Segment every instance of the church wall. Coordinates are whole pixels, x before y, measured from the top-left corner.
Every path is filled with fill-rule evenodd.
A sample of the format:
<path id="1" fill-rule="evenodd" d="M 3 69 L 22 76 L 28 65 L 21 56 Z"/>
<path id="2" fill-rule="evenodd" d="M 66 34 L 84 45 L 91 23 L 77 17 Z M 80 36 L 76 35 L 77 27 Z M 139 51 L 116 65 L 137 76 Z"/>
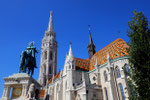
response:
<path id="1" fill-rule="evenodd" d="M 120 60 L 114 62 L 114 67 L 115 69 L 118 65 L 119 70 L 120 68 L 120 73 L 121 77 L 117 78 L 116 79 L 118 88 L 118 92 L 120 93 L 118 93 L 120 98 L 123 98 L 121 97 L 121 93 L 120 89 L 119 84 L 122 84 L 125 96 L 127 99 L 129 96 L 129 94 L 126 88 L 127 88 L 127 82 L 125 74 L 123 68 L 126 64 L 130 64 L 129 63 L 128 59 L 124 59 Z"/>
<path id="2" fill-rule="evenodd" d="M 125 74 L 123 68 L 125 64 L 128 64 L 128 59 L 126 58 L 121 58 L 123 59 L 114 60 L 114 61 L 112 60 L 110 64 L 110 65 L 106 63 L 106 64 L 103 65 L 105 66 L 100 66 L 99 65 L 98 70 L 96 67 L 93 71 L 89 72 L 89 76 L 91 84 L 98 84 L 97 78 L 97 74 L 96 74 L 98 71 L 99 70 L 100 75 L 99 73 L 99 75 L 100 83 L 102 87 L 103 93 L 103 99 L 106 100 L 106 96 L 105 87 L 107 90 L 108 98 L 110 99 L 111 97 L 111 100 L 117 100 L 117 96 L 118 94 L 119 98 L 122 98 L 121 95 L 119 84 L 121 83 L 123 85 L 125 97 L 128 97 L 129 96 L 127 90 L 124 88 L 127 88 L 127 84 L 126 84 L 127 82 L 125 76 Z M 112 68 L 111 67 L 113 66 L 115 68 L 115 66 L 118 66 L 120 70 L 121 77 L 120 78 L 116 78 L 116 80 L 117 88 L 115 85 L 115 78 L 114 80 L 115 76 L 114 77 L 113 73 L 114 72 L 115 74 L 115 70 L 113 71 Z M 105 81 L 104 71 L 105 72 L 107 73 L 107 81 Z"/>
<path id="3" fill-rule="evenodd" d="M 75 77 L 74 75 L 76 85 L 77 85 L 81 84 L 83 80 L 82 79 L 82 72 L 80 71 L 75 71 Z"/>

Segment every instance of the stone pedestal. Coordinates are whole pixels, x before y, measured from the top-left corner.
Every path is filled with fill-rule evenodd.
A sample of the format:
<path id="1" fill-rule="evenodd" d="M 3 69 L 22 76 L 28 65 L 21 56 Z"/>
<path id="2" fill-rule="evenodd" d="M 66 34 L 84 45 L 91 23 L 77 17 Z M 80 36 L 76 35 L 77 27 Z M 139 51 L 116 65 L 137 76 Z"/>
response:
<path id="1" fill-rule="evenodd" d="M 35 89 L 36 95 L 36 100 L 39 100 L 40 90 L 41 85 L 35 80 L 27 74 L 25 73 L 17 73 L 13 75 L 3 79 L 5 80 L 5 81 L 3 94 L 1 99 L 0 100 L 10 100 L 8 99 L 15 100 L 27 100 L 27 95 L 30 84 L 34 83 L 33 84 L 35 85 L 36 91 Z"/>

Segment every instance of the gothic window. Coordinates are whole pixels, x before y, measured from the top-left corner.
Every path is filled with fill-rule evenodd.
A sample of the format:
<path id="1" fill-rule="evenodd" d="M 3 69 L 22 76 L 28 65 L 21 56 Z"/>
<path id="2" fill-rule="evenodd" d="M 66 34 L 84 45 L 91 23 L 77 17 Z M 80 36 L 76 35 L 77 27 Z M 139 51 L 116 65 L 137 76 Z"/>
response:
<path id="1" fill-rule="evenodd" d="M 104 88 L 105 94 L 105 96 L 106 100 L 110 100 L 108 98 L 108 92 L 106 87 Z"/>
<path id="2" fill-rule="evenodd" d="M 109 80 L 108 79 L 106 71 L 104 71 L 104 76 L 105 82 Z"/>
<path id="3" fill-rule="evenodd" d="M 47 58 L 47 51 L 45 51 L 45 61 Z"/>
<path id="4" fill-rule="evenodd" d="M 67 82 L 66 80 L 65 88 L 67 91 Z"/>
<path id="5" fill-rule="evenodd" d="M 71 69 L 71 65 L 69 65 L 69 69 Z"/>
<path id="6" fill-rule="evenodd" d="M 117 78 L 120 78 L 121 77 L 120 70 L 118 67 L 118 65 L 115 69 L 116 74 Z"/>
<path id="7" fill-rule="evenodd" d="M 54 59 L 53 58 L 53 55 L 51 50 L 50 52 L 50 60 Z"/>
<path id="8" fill-rule="evenodd" d="M 52 74 L 52 65 L 49 65 L 49 74 Z"/>
<path id="9" fill-rule="evenodd" d="M 122 84 L 120 82 L 119 86 L 120 88 L 120 92 L 121 94 L 122 100 L 125 100 L 125 96 Z"/>
<path id="10" fill-rule="evenodd" d="M 130 65 L 125 64 L 124 68 L 124 72 L 126 76 L 129 76 L 130 71 L 129 66 Z"/>
<path id="11" fill-rule="evenodd" d="M 44 70 L 43 73 L 46 74 L 46 65 L 44 63 L 43 70 Z"/>

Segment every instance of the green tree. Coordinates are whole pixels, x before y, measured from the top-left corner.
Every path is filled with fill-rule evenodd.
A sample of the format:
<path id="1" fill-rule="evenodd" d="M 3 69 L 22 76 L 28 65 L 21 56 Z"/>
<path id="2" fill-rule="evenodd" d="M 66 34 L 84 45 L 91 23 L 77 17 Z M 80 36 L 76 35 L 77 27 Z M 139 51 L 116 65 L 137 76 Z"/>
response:
<path id="1" fill-rule="evenodd" d="M 129 61 L 131 65 L 131 75 L 130 73 L 131 80 L 129 80 L 129 86 L 131 90 L 132 94 L 131 92 L 130 100 L 150 100 L 150 30 L 147 18 L 146 18 L 142 12 L 139 12 L 133 11 L 134 16 L 133 16 L 131 21 L 128 24 L 129 28 L 127 31 L 129 39 L 130 37 L 129 45 L 129 49 L 128 51 L 130 56 Z"/>

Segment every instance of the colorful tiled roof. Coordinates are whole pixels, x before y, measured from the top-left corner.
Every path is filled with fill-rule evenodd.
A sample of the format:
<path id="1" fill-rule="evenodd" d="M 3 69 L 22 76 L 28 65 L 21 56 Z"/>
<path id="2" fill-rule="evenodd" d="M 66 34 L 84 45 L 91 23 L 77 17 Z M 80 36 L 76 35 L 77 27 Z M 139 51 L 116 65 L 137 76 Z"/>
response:
<path id="1" fill-rule="evenodd" d="M 94 55 L 91 59 L 90 62 L 90 70 L 94 69 L 94 66 L 97 58 L 98 64 L 98 65 L 102 65 L 102 64 L 106 63 L 107 55 L 107 53 L 109 53 L 110 59 L 114 59 L 120 57 L 127 56 L 128 55 L 127 50 L 128 46 L 129 47 L 126 42 L 119 38 L 117 39 L 116 40 L 112 42 L 108 45 L 102 49 L 100 50 L 96 53 Z"/>
<path id="2" fill-rule="evenodd" d="M 62 71 L 59 71 L 55 76 L 54 80 L 55 78 L 55 80 L 59 78 L 60 76 L 60 72 Z"/>
<path id="3" fill-rule="evenodd" d="M 45 90 L 43 89 L 41 89 L 40 92 L 40 98 L 44 98 L 45 94 Z"/>
<path id="4" fill-rule="evenodd" d="M 54 80 L 58 79 L 60 76 L 60 72 L 62 71 L 60 71 L 55 75 Z M 48 83 L 50 83 L 48 84 L 52 83 L 52 77 L 51 77 Z"/>
<path id="5" fill-rule="evenodd" d="M 109 53 L 110 59 L 114 59 L 119 57 L 128 56 L 127 49 L 129 47 L 126 42 L 119 38 L 117 39 L 116 40 L 112 42 L 108 45 L 102 49 L 95 53 L 91 59 L 90 61 L 89 58 L 85 59 L 75 58 L 74 57 L 75 61 L 76 70 L 87 71 L 89 71 L 95 68 L 94 66 L 97 58 L 98 64 L 98 65 L 102 65 L 102 64 L 106 63 L 107 58 L 107 54 Z M 55 80 L 59 78 L 60 76 L 60 70 L 55 76 Z M 49 81 L 49 83 L 52 83 L 52 76 Z"/>
<path id="6" fill-rule="evenodd" d="M 89 71 L 89 67 L 90 63 L 89 64 L 89 59 L 85 59 L 75 58 L 75 62 L 76 70 Z"/>

